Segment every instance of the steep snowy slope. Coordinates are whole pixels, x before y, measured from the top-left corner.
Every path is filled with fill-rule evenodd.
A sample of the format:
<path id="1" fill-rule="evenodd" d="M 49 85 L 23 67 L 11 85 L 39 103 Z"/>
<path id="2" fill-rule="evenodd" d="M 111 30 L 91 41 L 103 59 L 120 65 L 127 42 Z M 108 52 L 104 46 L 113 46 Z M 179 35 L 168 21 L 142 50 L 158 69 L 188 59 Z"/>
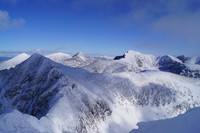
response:
<path id="1" fill-rule="evenodd" d="M 20 54 L 8 60 L 0 62 L 0 70 L 7 69 L 14 67 L 18 64 L 19 64 L 30 57 L 31 56 L 25 53 L 21 53 L 23 54 Z"/>
<path id="2" fill-rule="evenodd" d="M 136 127 L 136 123 L 142 121 L 147 121 L 172 117 L 184 112 L 189 109 L 200 105 L 200 89 L 199 91 L 200 81 L 197 79 L 189 78 L 165 72 L 153 71 L 148 71 L 137 73 L 128 72 L 111 74 L 94 74 L 82 69 L 74 68 L 58 64 L 47 58 L 38 54 L 34 54 L 29 59 L 12 69 L 0 71 L 0 113 L 2 114 L 0 117 L 0 123 L 4 123 L 5 126 L 0 126 L 1 131 L 22 132 L 32 130 L 36 132 L 60 133 L 64 132 L 71 133 L 92 133 L 96 132 L 105 133 L 126 133 Z M 20 124 L 16 121 L 12 121 L 11 116 L 17 119 L 21 119 Z M 19 112 L 26 113 L 27 114 L 22 114 Z M 17 109 L 21 112 L 14 110 Z"/>
<path id="3" fill-rule="evenodd" d="M 138 123 L 139 129 L 134 130 L 131 132 L 129 133 L 199 133 L 200 131 L 200 125 L 199 127 L 200 120 L 200 108 L 195 108 L 188 111 L 184 114 L 183 114 L 171 119 L 160 120 L 148 122 L 142 122 Z"/>

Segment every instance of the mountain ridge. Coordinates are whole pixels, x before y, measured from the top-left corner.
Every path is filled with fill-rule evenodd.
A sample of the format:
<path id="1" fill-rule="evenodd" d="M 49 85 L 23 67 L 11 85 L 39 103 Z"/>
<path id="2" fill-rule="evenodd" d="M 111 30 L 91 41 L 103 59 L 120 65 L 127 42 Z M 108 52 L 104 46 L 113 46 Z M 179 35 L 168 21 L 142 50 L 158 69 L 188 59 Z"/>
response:
<path id="1" fill-rule="evenodd" d="M 117 132 L 125 133 L 136 127 L 136 123 L 140 121 L 146 121 L 156 119 L 167 118 L 175 116 L 193 107 L 199 106 L 199 100 L 200 92 L 197 90 L 200 85 L 199 80 L 181 76 L 166 72 L 161 72 L 158 70 L 150 71 L 144 71 L 136 73 L 132 72 L 126 72 L 105 74 L 99 73 L 92 73 L 83 69 L 66 66 L 55 62 L 39 54 L 34 54 L 29 59 L 18 65 L 14 68 L 0 71 L 0 88 L 2 88 L 0 92 L 1 114 L 16 109 L 23 113 L 25 113 L 41 120 L 46 119 L 45 124 L 51 127 L 48 132 L 57 132 L 55 133 L 68 132 L 86 133 L 98 132 L 102 133 Z M 23 119 L 27 119 L 16 112 L 12 112 L 18 114 Z M 46 127 L 42 123 L 40 127 L 37 129 Z M 148 111 L 151 115 L 145 115 Z M 57 124 L 50 125 L 55 122 Z M 139 118 L 141 114 L 143 117 Z"/>

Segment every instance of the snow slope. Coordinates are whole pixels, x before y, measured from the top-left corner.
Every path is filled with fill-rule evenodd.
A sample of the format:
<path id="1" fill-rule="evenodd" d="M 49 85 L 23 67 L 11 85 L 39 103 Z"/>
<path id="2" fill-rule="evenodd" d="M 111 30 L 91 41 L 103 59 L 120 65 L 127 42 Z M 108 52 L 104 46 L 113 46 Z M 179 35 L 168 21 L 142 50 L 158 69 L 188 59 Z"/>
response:
<path id="1" fill-rule="evenodd" d="M 88 65 L 82 68 L 91 72 L 100 73 L 111 73 L 128 72 L 137 72 L 145 70 L 157 70 L 156 65 L 156 58 L 152 55 L 141 54 L 141 53 L 130 50 L 122 56 L 118 56 L 113 59 L 99 59 Z"/>
<path id="2" fill-rule="evenodd" d="M 135 66 L 142 67 L 150 68 L 155 66 L 156 57 L 152 55 L 144 54 L 131 50 L 129 50 L 129 51 L 119 58 L 116 60 L 122 60 L 131 64 Z"/>
<path id="3" fill-rule="evenodd" d="M 85 66 L 91 63 L 95 60 L 95 57 L 86 56 L 86 55 L 80 52 L 78 53 L 73 56 L 69 58 L 58 57 L 61 59 L 57 60 L 54 58 L 49 58 L 52 59 L 54 61 L 62 64 L 68 66 L 80 68 Z M 48 55 L 47 57 L 49 57 Z"/>
<path id="4" fill-rule="evenodd" d="M 24 61 L 30 57 L 31 56 L 25 53 L 21 53 L 23 54 L 20 54 L 8 60 L 0 62 L 0 70 L 13 68 L 14 67 Z"/>
<path id="5" fill-rule="evenodd" d="M 48 58 L 54 61 L 62 64 L 63 61 L 64 63 L 67 59 L 71 58 L 71 55 L 60 52 L 59 53 L 55 53 L 45 56 Z"/>
<path id="6" fill-rule="evenodd" d="M 131 133 L 199 133 L 200 131 L 200 125 L 199 127 L 200 119 L 200 108 L 195 108 L 188 111 L 184 114 L 178 116 L 174 118 L 161 120 L 154 121 L 148 122 L 141 122 L 137 124 L 139 127 L 139 129 L 136 129 L 130 132 Z"/>
<path id="7" fill-rule="evenodd" d="M 2 114 L 0 117 L 0 121 L 4 126 L 0 127 L 1 131 L 22 132 L 31 129 L 35 132 L 60 133 L 64 132 L 71 133 L 92 133 L 96 132 L 103 133 L 127 133 L 132 129 L 137 127 L 136 124 L 141 121 L 147 121 L 173 117 L 189 109 L 200 105 L 200 89 L 199 91 L 200 81 L 197 79 L 189 78 L 170 73 L 157 71 L 145 71 L 137 73 L 131 72 L 127 72 L 108 74 L 103 74 L 91 73 L 82 69 L 69 67 L 56 63 L 49 59 L 38 54 L 34 54 L 27 60 L 12 69 L 0 71 L 0 113 Z M 11 116 L 17 119 L 21 119 L 21 124 L 11 120 Z M 16 111 L 17 108 L 20 112 Z M 9 126 L 9 128 L 3 128 Z"/>
<path id="8" fill-rule="evenodd" d="M 95 57 L 87 56 L 84 54 L 80 52 L 75 55 L 71 58 L 63 58 L 63 57 L 58 55 L 58 56 L 56 57 L 60 59 L 53 58 L 49 56 L 47 56 L 47 57 L 56 62 L 60 63 L 64 65 L 73 67 L 82 68 L 88 71 L 95 73 L 107 73 L 126 72 L 138 72 L 144 70 L 155 70 L 157 69 L 155 64 L 156 62 L 156 58 L 152 55 L 141 54 L 141 53 L 133 51 L 127 51 L 129 52 L 125 53 L 123 59 L 113 60 L 113 58 L 99 57 Z"/>

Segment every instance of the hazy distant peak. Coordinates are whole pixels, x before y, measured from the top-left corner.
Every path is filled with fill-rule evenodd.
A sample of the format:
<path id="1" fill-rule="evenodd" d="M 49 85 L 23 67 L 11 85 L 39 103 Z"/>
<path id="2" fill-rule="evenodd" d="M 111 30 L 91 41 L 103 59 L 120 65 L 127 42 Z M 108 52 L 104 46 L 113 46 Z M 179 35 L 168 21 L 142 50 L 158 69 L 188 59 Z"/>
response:
<path id="1" fill-rule="evenodd" d="M 30 57 L 31 56 L 25 53 L 20 53 L 22 54 L 19 54 L 12 58 L 13 59 L 26 57 Z"/>
<path id="2" fill-rule="evenodd" d="M 170 55 L 166 55 L 158 57 L 158 60 L 161 62 L 166 62 L 164 63 L 169 62 L 167 63 L 175 61 L 176 62 L 181 63 L 183 62 L 179 59 Z"/>
<path id="3" fill-rule="evenodd" d="M 46 57 L 52 60 L 57 61 L 65 59 L 71 58 L 71 55 L 65 53 L 59 52 L 58 53 L 54 53 L 49 55 L 46 55 Z"/>

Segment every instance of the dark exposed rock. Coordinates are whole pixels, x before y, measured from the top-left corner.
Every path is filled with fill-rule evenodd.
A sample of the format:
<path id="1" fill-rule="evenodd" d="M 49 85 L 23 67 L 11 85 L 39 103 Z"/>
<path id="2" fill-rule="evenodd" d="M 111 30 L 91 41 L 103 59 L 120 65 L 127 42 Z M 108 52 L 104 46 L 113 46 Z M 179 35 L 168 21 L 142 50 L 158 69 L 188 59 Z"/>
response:
<path id="1" fill-rule="evenodd" d="M 124 56 L 126 55 L 121 55 L 123 56 L 118 56 L 114 57 L 114 60 L 119 60 L 126 57 Z"/>

